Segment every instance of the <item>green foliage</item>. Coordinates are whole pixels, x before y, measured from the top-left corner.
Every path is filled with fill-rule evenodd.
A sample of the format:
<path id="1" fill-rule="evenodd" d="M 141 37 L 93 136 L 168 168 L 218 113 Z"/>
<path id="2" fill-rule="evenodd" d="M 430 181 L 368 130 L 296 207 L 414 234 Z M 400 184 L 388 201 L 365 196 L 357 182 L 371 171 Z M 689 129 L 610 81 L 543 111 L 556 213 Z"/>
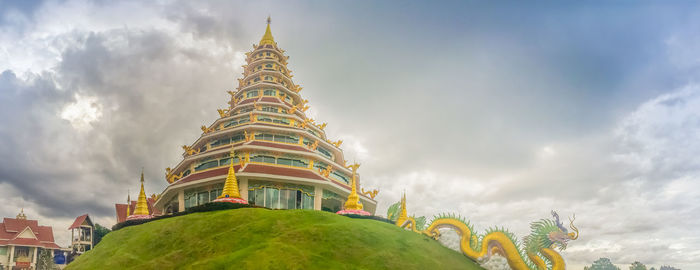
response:
<path id="1" fill-rule="evenodd" d="M 424 230 L 427 220 L 425 216 L 420 216 L 422 217 L 414 217 L 416 229 L 420 231 Z"/>
<path id="2" fill-rule="evenodd" d="M 59 269 L 55 264 L 53 260 L 52 250 L 49 250 L 45 249 L 41 248 L 37 258 L 36 267 L 37 270 L 55 270 Z"/>
<path id="3" fill-rule="evenodd" d="M 126 227 L 105 236 L 100 245 L 80 256 L 65 269 L 69 270 L 92 269 L 310 269 L 481 269 L 477 264 L 464 256 L 423 235 L 401 229 L 394 225 L 373 220 L 350 218 L 321 211 L 305 210 L 272 210 L 256 208 L 203 212 L 153 221 L 139 226 Z"/>
<path id="4" fill-rule="evenodd" d="M 680 269 L 673 267 L 665 265 L 663 266 L 662 266 L 658 269 L 661 270 L 680 270 Z"/>
<path id="5" fill-rule="evenodd" d="M 396 222 L 396 221 L 398 218 L 400 210 L 401 203 L 400 201 L 398 202 L 393 204 L 388 208 L 387 213 L 387 219 L 392 220 L 390 221 Z"/>
<path id="6" fill-rule="evenodd" d="M 620 268 L 616 266 L 607 258 L 599 258 L 598 260 L 594 261 L 594 263 L 590 266 L 588 266 L 584 267 L 584 270 L 620 270 Z"/>
<path id="7" fill-rule="evenodd" d="M 632 270 L 647 270 L 647 267 L 643 264 L 640 262 L 636 261 L 630 265 L 629 269 Z"/>
<path id="8" fill-rule="evenodd" d="M 96 223 L 95 225 L 94 232 L 94 245 L 97 245 L 105 235 L 112 231 L 111 230 Z"/>

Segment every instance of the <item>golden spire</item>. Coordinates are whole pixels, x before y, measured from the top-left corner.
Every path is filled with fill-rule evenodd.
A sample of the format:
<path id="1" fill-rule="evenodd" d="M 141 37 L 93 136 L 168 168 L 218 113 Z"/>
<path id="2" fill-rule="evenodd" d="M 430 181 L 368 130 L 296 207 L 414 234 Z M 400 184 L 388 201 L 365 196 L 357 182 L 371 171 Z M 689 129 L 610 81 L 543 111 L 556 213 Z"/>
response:
<path id="1" fill-rule="evenodd" d="M 148 205 L 147 202 L 146 195 L 144 189 L 144 177 L 143 170 L 142 168 L 140 183 L 141 181 L 141 187 L 140 191 L 136 205 L 136 209 L 134 211 L 133 215 L 149 215 Z"/>
<path id="2" fill-rule="evenodd" d="M 230 164 L 227 177 L 224 185 L 222 193 L 217 199 L 224 198 L 241 198 L 237 181 L 235 174 L 235 171 L 233 163 L 234 157 L 234 149 L 232 144 L 230 155 Z"/>
<path id="3" fill-rule="evenodd" d="M 356 185 L 357 187 L 356 176 L 356 172 L 360 165 L 360 164 L 355 163 L 355 164 L 348 166 L 353 171 L 351 183 L 351 192 L 347 200 L 344 205 L 345 206 L 345 210 L 362 210 L 364 206 L 360 203 L 359 199 L 359 195 L 357 194 L 357 190 Z"/>
<path id="4" fill-rule="evenodd" d="M 26 216 L 23 211 L 23 209 L 22 207 L 20 212 L 16 217 L 16 219 L 25 220 L 26 220 Z"/>
<path id="5" fill-rule="evenodd" d="M 270 26 L 271 20 L 270 16 L 268 16 L 267 21 L 267 27 L 265 33 L 260 42 L 259 45 L 276 45 L 276 44 L 273 37 L 271 33 Z"/>
<path id="6" fill-rule="evenodd" d="M 396 221 L 396 224 L 400 226 L 408 219 L 406 207 L 406 195 L 404 190 L 404 192 L 401 201 L 401 207 L 399 216 Z"/>
<path id="7" fill-rule="evenodd" d="M 127 217 L 131 214 L 129 213 L 130 211 L 131 200 L 130 197 L 130 192 L 128 188 L 127 194 L 128 192 L 127 201 L 126 215 Z"/>

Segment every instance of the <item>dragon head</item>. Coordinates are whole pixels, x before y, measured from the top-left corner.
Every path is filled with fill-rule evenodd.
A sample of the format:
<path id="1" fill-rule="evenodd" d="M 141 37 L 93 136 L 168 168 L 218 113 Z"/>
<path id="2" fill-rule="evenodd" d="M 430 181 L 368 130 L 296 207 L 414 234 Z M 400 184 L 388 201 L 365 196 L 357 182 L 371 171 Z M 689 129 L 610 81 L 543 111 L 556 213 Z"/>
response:
<path id="1" fill-rule="evenodd" d="M 556 225 L 559 230 L 554 230 L 548 233 L 548 237 L 551 242 L 553 247 L 559 247 L 560 250 L 564 250 L 567 246 L 568 241 L 577 239 L 579 234 L 578 229 L 572 224 L 575 219 L 575 213 L 571 219 L 570 217 L 570 227 L 574 232 L 569 233 L 567 228 L 560 222 L 558 214 L 554 211 L 551 212 L 555 220 Z"/>

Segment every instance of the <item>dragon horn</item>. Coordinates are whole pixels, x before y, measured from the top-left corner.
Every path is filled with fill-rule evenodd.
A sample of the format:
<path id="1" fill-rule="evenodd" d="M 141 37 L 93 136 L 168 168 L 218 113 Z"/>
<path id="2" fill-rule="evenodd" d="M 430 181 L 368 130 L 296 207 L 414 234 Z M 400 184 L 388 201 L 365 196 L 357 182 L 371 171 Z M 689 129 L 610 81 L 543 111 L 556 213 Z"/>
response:
<path id="1" fill-rule="evenodd" d="M 568 234 L 571 240 L 575 240 L 578 238 L 579 234 L 579 233 L 578 229 L 574 226 L 573 222 L 575 219 L 575 214 L 573 214 L 573 219 L 570 218 L 570 227 L 574 232 Z"/>

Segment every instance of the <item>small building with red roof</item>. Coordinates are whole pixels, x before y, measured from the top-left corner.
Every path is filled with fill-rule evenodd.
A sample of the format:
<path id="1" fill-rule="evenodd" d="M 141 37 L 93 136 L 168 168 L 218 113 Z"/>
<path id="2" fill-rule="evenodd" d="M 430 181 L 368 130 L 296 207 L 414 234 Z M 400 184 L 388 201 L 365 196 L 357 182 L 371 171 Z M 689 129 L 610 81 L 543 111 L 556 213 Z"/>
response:
<path id="1" fill-rule="evenodd" d="M 71 247 L 72 251 L 78 254 L 81 254 L 89 250 L 91 250 L 94 244 L 93 240 L 94 230 L 94 225 L 91 220 L 88 214 L 85 214 L 78 217 L 68 229 L 71 230 Z"/>
<path id="2" fill-rule="evenodd" d="M 15 218 L 4 218 L 0 226 L 0 269 L 35 269 L 38 255 L 42 250 L 48 250 L 52 251 L 60 248 L 55 242 L 52 227 L 48 226 L 39 226 L 37 220 L 28 220 L 22 210 Z"/>

